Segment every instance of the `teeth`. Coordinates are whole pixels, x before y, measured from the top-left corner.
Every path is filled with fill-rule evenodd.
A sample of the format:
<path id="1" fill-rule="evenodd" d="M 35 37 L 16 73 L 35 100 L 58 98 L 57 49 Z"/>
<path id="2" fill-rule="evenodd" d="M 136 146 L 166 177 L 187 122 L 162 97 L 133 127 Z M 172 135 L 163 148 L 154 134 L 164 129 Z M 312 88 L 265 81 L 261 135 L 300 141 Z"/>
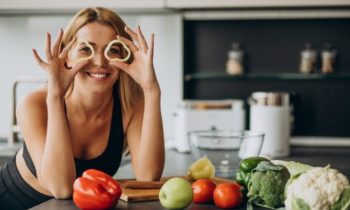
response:
<path id="1" fill-rule="evenodd" d="M 89 75 L 95 78 L 103 78 L 107 76 L 107 74 L 92 74 L 92 73 Z"/>

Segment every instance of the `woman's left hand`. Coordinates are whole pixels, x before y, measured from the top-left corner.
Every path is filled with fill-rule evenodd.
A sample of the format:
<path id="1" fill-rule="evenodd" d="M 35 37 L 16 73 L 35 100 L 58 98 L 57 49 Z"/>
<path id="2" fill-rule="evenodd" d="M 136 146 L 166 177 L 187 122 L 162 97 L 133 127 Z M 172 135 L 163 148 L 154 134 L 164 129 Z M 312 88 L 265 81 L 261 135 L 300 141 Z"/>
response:
<path id="1" fill-rule="evenodd" d="M 156 76 L 153 63 L 154 45 L 154 34 L 152 34 L 149 43 L 145 40 L 143 33 L 138 25 L 136 32 L 127 27 L 125 27 L 126 32 L 133 38 L 133 42 L 126 38 L 118 35 L 117 38 L 123 42 L 129 47 L 134 59 L 132 63 L 130 64 L 122 62 L 115 61 L 111 61 L 110 64 L 122 70 L 132 77 L 136 82 L 140 85 L 144 92 L 151 91 L 159 89 L 159 85 Z"/>

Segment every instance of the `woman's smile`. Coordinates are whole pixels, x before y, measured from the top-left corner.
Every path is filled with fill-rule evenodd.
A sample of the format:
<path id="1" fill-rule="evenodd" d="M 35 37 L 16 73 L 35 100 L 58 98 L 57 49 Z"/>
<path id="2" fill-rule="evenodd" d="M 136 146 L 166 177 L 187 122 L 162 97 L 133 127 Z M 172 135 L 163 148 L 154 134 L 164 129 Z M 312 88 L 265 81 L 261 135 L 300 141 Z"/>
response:
<path id="1" fill-rule="evenodd" d="M 100 73 L 86 72 L 87 75 L 92 78 L 100 80 L 105 79 L 111 75 L 110 73 Z"/>

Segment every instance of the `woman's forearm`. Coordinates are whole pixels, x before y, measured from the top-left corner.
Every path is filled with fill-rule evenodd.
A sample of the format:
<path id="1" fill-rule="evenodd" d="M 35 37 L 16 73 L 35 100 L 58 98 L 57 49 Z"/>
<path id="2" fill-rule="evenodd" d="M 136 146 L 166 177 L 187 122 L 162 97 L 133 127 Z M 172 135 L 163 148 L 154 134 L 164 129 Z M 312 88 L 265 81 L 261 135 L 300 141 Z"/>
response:
<path id="1" fill-rule="evenodd" d="M 165 156 L 164 146 L 164 142 L 163 123 L 162 123 L 160 98 L 161 96 L 160 89 L 156 89 L 155 91 L 149 92 L 144 92 L 144 111 L 141 134 L 141 138 L 138 152 L 139 151 L 137 163 L 137 169 L 135 172 L 136 178 L 140 180 L 157 180 L 161 177 L 164 166 Z"/>
<path id="2" fill-rule="evenodd" d="M 48 94 L 46 102 L 47 102 L 47 108 L 48 112 L 46 140 L 45 146 L 38 177 L 41 181 L 55 197 L 63 198 L 70 196 L 73 183 L 76 175 L 75 168 L 74 158 L 68 125 L 68 124 L 64 108 L 64 99 L 60 97 Z"/>

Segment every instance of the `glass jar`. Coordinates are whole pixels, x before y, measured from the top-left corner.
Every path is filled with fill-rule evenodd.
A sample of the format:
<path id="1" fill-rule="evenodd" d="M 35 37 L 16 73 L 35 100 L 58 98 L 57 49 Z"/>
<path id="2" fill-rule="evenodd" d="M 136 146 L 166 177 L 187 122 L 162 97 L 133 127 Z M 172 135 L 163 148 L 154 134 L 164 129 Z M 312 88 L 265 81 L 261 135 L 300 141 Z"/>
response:
<path id="1" fill-rule="evenodd" d="M 232 46 L 231 50 L 228 53 L 228 59 L 226 63 L 226 72 L 231 75 L 239 75 L 243 74 L 244 70 L 243 63 L 243 55 L 244 53 L 242 49 L 241 48 L 239 43 L 233 43 Z"/>
<path id="2" fill-rule="evenodd" d="M 326 44 L 324 49 L 323 49 L 321 54 L 322 60 L 322 67 L 321 69 L 322 73 L 333 73 L 335 70 L 335 64 L 336 54 L 336 50 L 332 48 L 333 47 L 329 44 Z"/>
<path id="3" fill-rule="evenodd" d="M 305 48 L 301 51 L 300 70 L 301 73 L 312 73 L 316 71 L 316 62 L 317 54 L 315 48 L 314 50 L 312 46 L 310 43 L 306 43 L 305 46 Z"/>

